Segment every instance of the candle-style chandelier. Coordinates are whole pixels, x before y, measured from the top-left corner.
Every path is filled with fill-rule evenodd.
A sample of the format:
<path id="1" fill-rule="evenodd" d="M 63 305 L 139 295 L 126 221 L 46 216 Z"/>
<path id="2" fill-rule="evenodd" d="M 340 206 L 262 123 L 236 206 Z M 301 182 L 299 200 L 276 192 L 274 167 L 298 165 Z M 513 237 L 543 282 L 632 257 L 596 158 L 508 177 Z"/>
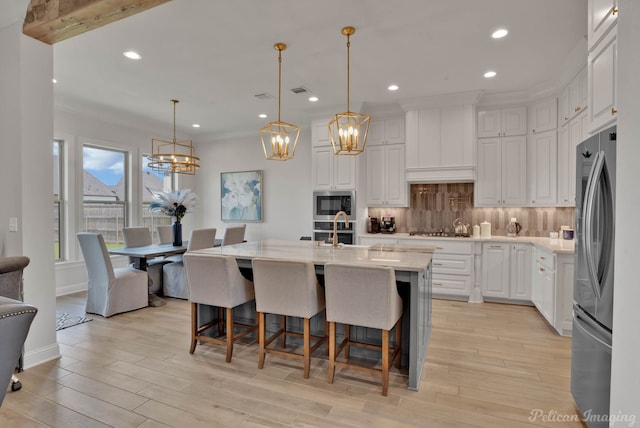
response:
<path id="1" fill-rule="evenodd" d="M 176 105 L 179 101 L 172 98 L 173 108 L 173 140 L 169 141 L 158 139 L 152 139 L 152 153 L 149 158 L 148 166 L 152 169 L 159 172 L 185 174 L 194 175 L 199 166 L 199 158 L 195 156 L 192 140 L 176 141 Z"/>
<path id="2" fill-rule="evenodd" d="M 285 161 L 293 158 L 295 153 L 301 127 L 280 121 L 281 99 L 282 61 L 282 53 L 286 48 L 285 43 L 277 43 L 273 46 L 278 52 L 278 65 L 279 71 L 278 94 L 278 120 L 267 124 L 260 130 L 260 135 L 264 153 L 266 159 Z"/>
<path id="3" fill-rule="evenodd" d="M 349 97 L 350 85 L 350 36 L 355 34 L 355 27 L 348 26 L 343 28 L 340 32 L 347 37 L 347 112 L 336 114 L 332 120 L 328 124 L 331 143 L 333 147 L 334 154 L 339 155 L 357 155 L 363 152 L 365 148 L 368 129 L 370 121 L 370 116 L 357 113 L 350 111 Z"/>

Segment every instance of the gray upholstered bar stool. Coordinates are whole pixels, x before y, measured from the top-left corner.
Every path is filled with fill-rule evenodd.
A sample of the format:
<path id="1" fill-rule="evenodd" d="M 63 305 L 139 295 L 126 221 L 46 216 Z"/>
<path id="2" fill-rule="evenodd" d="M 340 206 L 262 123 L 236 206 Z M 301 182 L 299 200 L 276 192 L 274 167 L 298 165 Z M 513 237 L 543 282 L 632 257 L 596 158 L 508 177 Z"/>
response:
<path id="1" fill-rule="evenodd" d="M 168 297 L 187 299 L 187 281 L 184 269 L 183 260 L 174 262 L 163 265 L 163 294 Z M 190 234 L 189 241 L 187 245 L 187 252 L 201 249 L 210 248 L 214 246 L 216 232 L 216 228 L 203 228 L 201 229 L 193 229 Z"/>
<path id="2" fill-rule="evenodd" d="M 186 253 L 183 258 L 184 267 L 187 279 L 188 299 L 191 305 L 191 343 L 189 352 L 193 355 L 198 340 L 205 342 L 222 345 L 226 345 L 226 363 L 231 362 L 234 341 L 255 330 L 258 326 L 234 323 L 233 308 L 254 300 L 254 289 L 253 284 L 242 276 L 234 257 L 221 255 L 201 255 L 194 253 Z M 226 309 L 226 326 L 223 322 L 222 316 L 201 326 L 198 319 L 198 303 Z M 214 338 L 203 335 L 204 332 L 216 326 L 225 338 Z M 242 328 L 239 333 L 234 334 L 234 327 Z"/>
<path id="3" fill-rule="evenodd" d="M 325 298 L 323 290 L 317 279 L 313 262 L 276 260 L 261 258 L 253 258 L 252 263 L 258 321 L 259 361 L 258 368 L 263 369 L 266 353 L 270 353 L 290 358 L 302 359 L 304 363 L 304 378 L 308 378 L 310 371 L 310 354 L 326 341 L 326 321 L 323 337 L 311 336 L 310 329 L 310 319 L 325 309 Z M 276 349 L 267 347 L 276 339 L 281 337 L 281 347 L 286 348 L 286 336 L 303 337 L 303 354 Z M 266 338 L 266 313 L 280 314 L 280 329 L 270 337 Z M 303 334 L 287 331 L 286 322 L 286 316 L 303 318 L 304 328 Z M 316 341 L 311 347 L 310 343 L 312 338 Z"/>
<path id="4" fill-rule="evenodd" d="M 329 361 L 328 382 L 333 383 L 335 366 L 358 369 L 369 372 L 380 373 L 382 377 L 382 395 L 386 396 L 388 391 L 390 363 L 397 357 L 397 367 L 400 368 L 402 300 L 397 291 L 394 270 L 389 267 L 344 265 L 338 264 L 327 264 L 324 268 L 326 304 L 326 317 L 329 324 Z M 350 345 L 358 346 L 382 351 L 382 369 L 377 369 L 348 363 Z M 382 345 L 378 346 L 351 341 L 349 335 L 349 325 L 354 325 L 382 330 Z M 336 323 L 344 324 L 345 338 L 336 350 Z M 396 345 L 394 349 L 389 346 L 389 332 L 395 325 Z M 336 361 L 337 356 L 345 349 L 345 361 Z"/>

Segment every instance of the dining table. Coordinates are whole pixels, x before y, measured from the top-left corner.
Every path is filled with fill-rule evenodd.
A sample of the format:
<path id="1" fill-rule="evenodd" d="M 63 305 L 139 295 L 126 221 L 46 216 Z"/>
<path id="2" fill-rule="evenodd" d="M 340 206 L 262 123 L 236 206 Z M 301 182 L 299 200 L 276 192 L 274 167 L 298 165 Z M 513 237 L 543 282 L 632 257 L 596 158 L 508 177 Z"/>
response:
<path id="1" fill-rule="evenodd" d="M 432 294 L 432 257 L 435 247 L 412 247 L 400 245 L 383 245 L 367 246 L 347 245 L 331 246 L 319 241 L 262 240 L 246 242 L 232 245 L 198 250 L 193 252 L 204 255 L 228 255 L 234 257 L 241 269 L 251 269 L 252 259 L 259 257 L 282 260 L 310 261 L 314 263 L 316 274 L 323 284 L 324 266 L 328 263 L 341 263 L 356 266 L 371 265 L 392 267 L 395 273 L 398 291 L 403 299 L 402 331 L 402 352 L 401 359 L 408 364 L 408 389 L 417 391 L 419 387 L 431 330 Z M 360 326 L 361 331 L 356 330 L 354 335 L 374 343 L 380 339 L 370 330 Z M 352 332 L 358 327 L 352 326 Z"/>

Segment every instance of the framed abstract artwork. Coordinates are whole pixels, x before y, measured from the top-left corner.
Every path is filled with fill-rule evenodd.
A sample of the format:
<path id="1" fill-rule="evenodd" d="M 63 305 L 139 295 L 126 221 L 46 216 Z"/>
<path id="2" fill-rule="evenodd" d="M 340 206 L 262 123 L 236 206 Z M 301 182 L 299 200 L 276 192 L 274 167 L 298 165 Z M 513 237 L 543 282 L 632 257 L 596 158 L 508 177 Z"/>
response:
<path id="1" fill-rule="evenodd" d="M 221 173 L 221 215 L 222 221 L 235 222 L 239 221 L 250 222 L 263 222 L 262 199 L 262 170 L 254 170 L 252 171 L 226 172 Z"/>

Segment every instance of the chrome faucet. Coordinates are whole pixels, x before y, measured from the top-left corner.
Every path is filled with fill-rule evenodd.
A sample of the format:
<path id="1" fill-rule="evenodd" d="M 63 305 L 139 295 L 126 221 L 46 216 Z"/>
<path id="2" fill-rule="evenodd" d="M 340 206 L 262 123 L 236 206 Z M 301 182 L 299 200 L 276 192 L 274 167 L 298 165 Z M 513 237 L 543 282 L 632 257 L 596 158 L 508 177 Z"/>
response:
<path id="1" fill-rule="evenodd" d="M 333 247 L 337 247 L 338 245 L 337 230 L 337 226 L 338 220 L 341 215 L 344 217 L 345 223 L 345 228 L 349 229 L 349 219 L 345 211 L 339 211 L 335 216 L 334 218 L 332 243 Z"/>

